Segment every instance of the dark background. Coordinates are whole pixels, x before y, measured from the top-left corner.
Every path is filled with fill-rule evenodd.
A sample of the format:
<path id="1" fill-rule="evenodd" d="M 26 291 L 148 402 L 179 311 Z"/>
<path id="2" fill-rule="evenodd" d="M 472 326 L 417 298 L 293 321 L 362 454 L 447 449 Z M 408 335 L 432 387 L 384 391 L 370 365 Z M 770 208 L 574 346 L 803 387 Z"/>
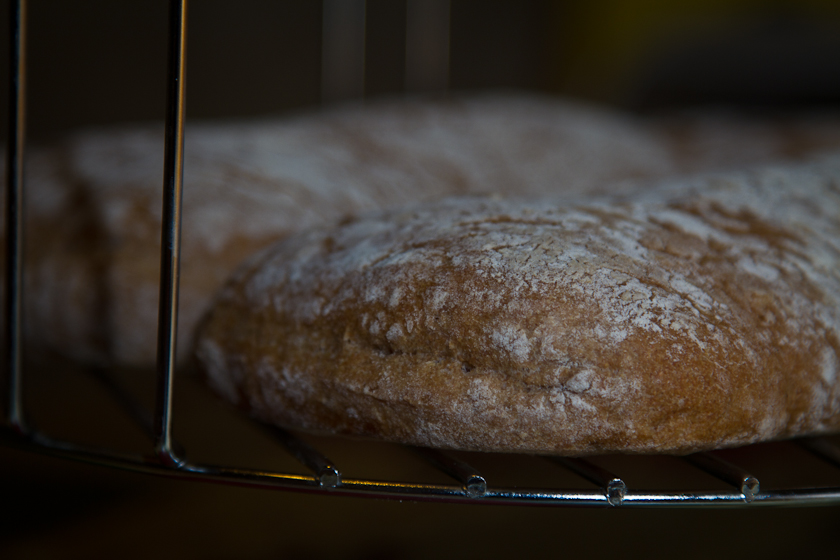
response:
<path id="1" fill-rule="evenodd" d="M 310 496 L 177 481 L 76 464 L 0 447 L 0 558 L 182 557 L 189 558 L 324 558 L 517 557 L 523 555 L 614 557 L 634 550 L 648 557 L 706 558 L 712 555 L 771 558 L 803 557 L 836 551 L 840 510 L 833 508 L 715 511 L 600 510 L 412 504 Z M 456 92 L 495 88 L 522 89 L 567 96 L 639 112 L 662 112 L 702 106 L 724 106 L 769 114 L 836 109 L 840 103 L 840 3 L 831 0 L 757 2 L 744 0 L 667 2 L 654 0 L 550 1 L 452 0 L 450 88 Z M 163 119 L 167 3 L 157 0 L 122 2 L 110 0 L 30 0 L 29 133 L 36 143 L 79 127 Z M 321 4 L 317 0 L 258 1 L 195 0 L 189 9 L 188 119 L 226 118 L 316 110 L 320 103 Z M 369 0 L 366 81 L 368 98 L 402 94 L 405 3 L 395 0 Z M 89 403 L 74 393 L 75 382 L 40 379 L 48 403 L 69 408 L 66 424 Z M 7 42 L 0 45 L 0 75 L 7 73 Z M 0 24 L 5 29 L 8 11 L 2 2 Z"/>
<path id="2" fill-rule="evenodd" d="M 652 111 L 702 104 L 735 106 L 771 110 L 833 105 L 840 103 L 840 4 L 832 0 L 764 1 L 738 0 L 602 0 L 598 2 L 531 0 L 452 0 L 450 87 L 457 92 L 491 88 L 525 89 L 570 96 L 635 110 Z M 109 0 L 34 0 L 30 1 L 29 130 L 35 140 L 79 126 L 163 118 L 167 2 L 160 0 L 117 2 Z M 188 40 L 188 118 L 209 118 L 258 115 L 318 108 L 320 97 L 321 4 L 316 0 L 238 0 L 199 0 L 190 5 Z M 398 0 L 368 0 L 366 90 L 369 98 L 402 93 L 406 3 Z M 0 25 L 5 29 L 8 9 L 2 8 Z"/>

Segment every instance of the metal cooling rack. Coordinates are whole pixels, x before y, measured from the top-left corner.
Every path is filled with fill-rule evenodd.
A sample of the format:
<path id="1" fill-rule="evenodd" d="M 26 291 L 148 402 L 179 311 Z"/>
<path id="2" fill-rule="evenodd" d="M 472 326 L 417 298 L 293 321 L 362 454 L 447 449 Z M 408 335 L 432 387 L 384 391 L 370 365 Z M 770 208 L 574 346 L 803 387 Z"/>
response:
<path id="1" fill-rule="evenodd" d="M 184 103 L 186 0 L 172 0 L 170 8 L 170 35 L 165 147 L 164 215 L 157 375 L 154 414 L 148 414 L 133 394 L 108 372 L 92 372 L 113 401 L 153 438 L 149 453 L 125 453 L 51 437 L 27 424 L 21 389 L 26 385 L 21 360 L 23 209 L 23 175 L 25 96 L 25 0 L 12 2 L 12 22 L 10 131 L 8 145 L 6 228 L 6 305 L 4 346 L 8 396 L 5 423 L 0 432 L 1 443 L 59 457 L 138 472 L 211 482 L 339 495 L 447 502 L 618 507 L 641 506 L 739 507 L 840 504 L 840 447 L 824 437 L 779 444 L 768 457 L 760 445 L 742 449 L 741 457 L 759 456 L 759 464 L 744 468 L 725 458 L 728 452 L 695 454 L 687 457 L 634 457 L 630 476 L 612 472 L 609 457 L 591 459 L 472 454 L 468 461 L 460 454 L 431 449 L 412 449 L 418 462 L 432 466 L 434 472 L 451 483 L 359 478 L 349 476 L 307 440 L 283 430 L 270 428 L 272 437 L 301 467 L 302 473 L 213 465 L 188 461 L 182 447 L 172 437 L 174 352 L 177 318 Z M 797 473 L 821 467 L 828 474 L 816 485 L 760 484 L 764 472 L 790 453 L 802 455 L 791 471 Z M 503 484 L 470 465 L 475 461 L 513 465 L 508 469 L 526 477 L 525 483 Z M 527 482 L 528 468 L 519 465 L 542 460 L 541 482 L 550 481 L 535 488 Z M 665 461 L 689 474 L 662 490 L 660 482 L 673 478 L 673 471 L 660 465 Z M 647 473 L 654 482 L 637 487 L 629 483 L 634 473 Z M 702 489 L 684 489 L 691 485 L 698 476 L 707 478 Z M 368 443 L 358 442 L 363 452 Z M 711 490 L 707 481 L 716 481 Z"/>

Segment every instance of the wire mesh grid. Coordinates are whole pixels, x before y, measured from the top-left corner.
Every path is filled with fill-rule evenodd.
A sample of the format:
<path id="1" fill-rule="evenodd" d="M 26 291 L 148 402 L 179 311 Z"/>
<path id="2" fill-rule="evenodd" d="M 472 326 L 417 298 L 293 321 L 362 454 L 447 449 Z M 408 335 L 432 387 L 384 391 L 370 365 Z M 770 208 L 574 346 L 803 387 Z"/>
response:
<path id="1" fill-rule="evenodd" d="M 23 222 L 26 9 L 24 0 L 12 2 L 10 126 L 7 149 L 5 366 L 8 398 L 2 440 L 4 444 L 66 458 L 138 472 L 210 482 L 328 494 L 415 500 L 523 505 L 739 507 L 765 505 L 815 505 L 840 503 L 840 447 L 829 438 L 812 438 L 681 457 L 621 457 L 570 458 L 448 452 L 440 450 L 291 434 L 287 430 L 247 425 L 246 430 L 260 433 L 262 446 L 267 436 L 286 452 L 279 468 L 218 466 L 227 462 L 188 461 L 185 449 L 174 440 L 172 430 L 179 265 L 180 220 L 183 150 L 186 0 L 173 0 L 170 5 L 170 38 L 165 143 L 158 355 L 154 411 L 151 415 L 117 371 L 86 370 L 112 406 L 150 437 L 153 444 L 144 452 L 115 451 L 115 447 L 79 443 L 71 438 L 49 436 L 28 424 L 29 414 L 24 411 L 23 390 L 36 389 L 29 370 L 24 378 L 21 337 L 23 277 Z M 211 414 L 231 415 L 217 403 Z M 346 457 L 346 462 L 327 459 L 335 452 Z M 425 83 L 440 84 L 433 71 Z M 104 414 L 94 423 L 107 424 Z M 189 391 L 188 385 L 178 385 L 179 391 Z M 197 429 L 207 431 L 206 423 Z"/>

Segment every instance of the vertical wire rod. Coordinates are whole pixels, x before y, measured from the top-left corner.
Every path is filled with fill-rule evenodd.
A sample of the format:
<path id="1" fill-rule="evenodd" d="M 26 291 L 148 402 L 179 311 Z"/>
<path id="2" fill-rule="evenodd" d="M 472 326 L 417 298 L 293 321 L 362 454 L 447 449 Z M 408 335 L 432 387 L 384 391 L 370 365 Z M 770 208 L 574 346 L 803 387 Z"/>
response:
<path id="1" fill-rule="evenodd" d="M 335 487 L 341 485 L 341 474 L 335 464 L 307 443 L 281 428 L 275 427 L 269 427 L 269 431 L 298 461 L 315 474 L 321 486 L 326 487 Z"/>
<path id="2" fill-rule="evenodd" d="M 743 494 L 745 502 L 752 502 L 760 491 L 760 485 L 759 480 L 744 469 L 708 452 L 701 452 L 683 457 L 686 461 L 717 478 L 737 488 Z"/>
<path id="3" fill-rule="evenodd" d="M 840 469 L 840 447 L 826 439 L 819 437 L 805 438 L 795 440 L 800 446 L 814 455 Z"/>
<path id="4" fill-rule="evenodd" d="M 406 9 L 405 87 L 408 92 L 437 93 L 444 93 L 449 85 L 450 53 L 450 21 L 451 17 L 450 0 L 407 0 Z"/>
<path id="5" fill-rule="evenodd" d="M 25 433 L 26 429 L 23 415 L 22 392 L 22 331 L 24 210 L 23 205 L 26 98 L 26 0 L 15 0 L 10 3 L 10 69 L 9 126 L 7 146 L 6 232 L 6 263 L 5 318 L 4 349 L 6 361 L 5 368 L 8 390 L 7 421 L 10 427 L 19 433 Z"/>
<path id="6" fill-rule="evenodd" d="M 627 487 L 624 481 L 612 472 L 585 459 L 579 458 L 556 457 L 552 456 L 546 458 L 553 462 L 562 466 L 603 489 L 609 504 L 615 506 L 620 505 L 623 501 L 627 491 Z"/>
<path id="7" fill-rule="evenodd" d="M 173 376 L 175 366 L 177 329 L 178 294 L 180 266 L 181 208 L 183 176 L 183 148 L 185 85 L 186 25 L 187 0 L 170 0 L 170 17 L 164 159 L 163 202 L 161 246 L 161 266 L 157 356 L 157 379 L 155 429 L 155 452 L 162 463 L 171 466 L 178 466 L 183 463 L 174 454 L 172 448 L 171 423 Z"/>
<path id="8" fill-rule="evenodd" d="M 436 449 L 418 447 L 413 449 L 425 459 L 436 467 L 462 484 L 466 493 L 469 497 L 476 498 L 484 496 L 487 491 L 487 486 L 486 479 L 474 468 L 465 462 Z"/>
<path id="9" fill-rule="evenodd" d="M 321 88 L 322 101 L 329 103 L 342 101 L 362 99 L 364 95 L 366 22 L 366 0 L 323 0 Z"/>

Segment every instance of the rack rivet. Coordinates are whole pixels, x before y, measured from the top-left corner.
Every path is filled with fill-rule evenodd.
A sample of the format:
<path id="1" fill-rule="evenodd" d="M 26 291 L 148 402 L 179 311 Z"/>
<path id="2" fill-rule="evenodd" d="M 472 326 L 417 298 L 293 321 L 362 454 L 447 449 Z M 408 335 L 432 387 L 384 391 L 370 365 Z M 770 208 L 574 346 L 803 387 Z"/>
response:
<path id="1" fill-rule="evenodd" d="M 752 502 L 760 491 L 760 484 L 758 479 L 754 477 L 750 476 L 750 477 L 745 478 L 741 486 L 741 491 L 744 496 L 745 502 Z"/>
<path id="2" fill-rule="evenodd" d="M 476 498 L 483 497 L 486 493 L 487 489 L 486 480 L 480 476 L 471 476 L 465 487 L 466 494 L 472 498 Z"/>
<path id="3" fill-rule="evenodd" d="M 338 487 L 341 483 L 341 476 L 339 471 L 335 467 L 329 466 L 321 470 L 318 477 L 321 486 L 328 487 Z"/>
<path id="4" fill-rule="evenodd" d="M 620 479 L 613 479 L 608 484 L 606 490 L 606 495 L 608 503 L 613 506 L 617 506 L 621 504 L 626 494 L 627 488 L 625 483 Z"/>

